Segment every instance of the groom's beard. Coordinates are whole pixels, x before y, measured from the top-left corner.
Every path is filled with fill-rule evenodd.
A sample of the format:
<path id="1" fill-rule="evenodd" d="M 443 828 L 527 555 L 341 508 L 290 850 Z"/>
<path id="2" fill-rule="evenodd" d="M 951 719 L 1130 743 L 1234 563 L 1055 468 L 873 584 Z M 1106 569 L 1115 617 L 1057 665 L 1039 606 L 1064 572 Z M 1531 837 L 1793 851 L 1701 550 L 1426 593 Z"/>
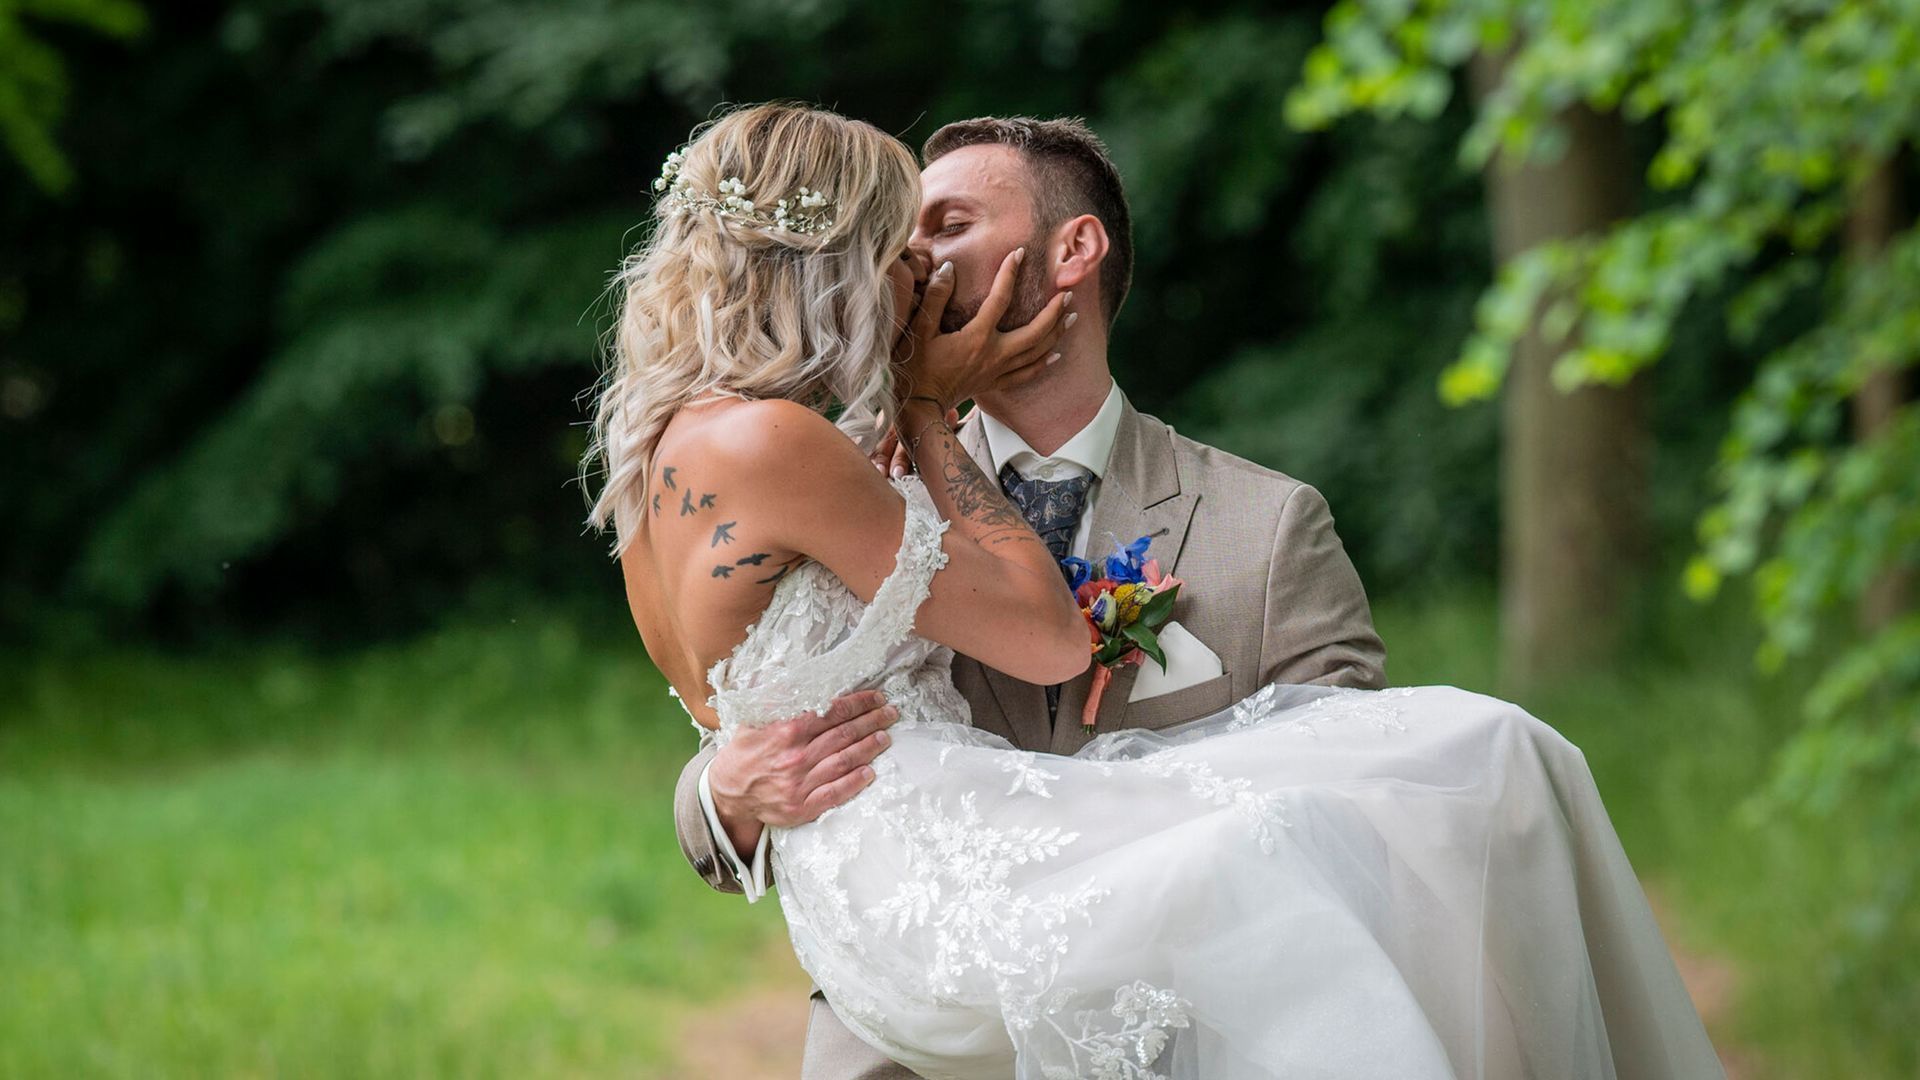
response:
<path id="1" fill-rule="evenodd" d="M 1045 307 L 1051 298 L 1043 274 L 1043 259 L 1036 257 L 1044 240 L 1038 235 L 1027 244 L 1028 255 L 1017 268 L 1012 301 L 998 327 L 1003 332 L 1017 329 L 1032 321 Z M 992 285 L 990 281 L 986 291 L 964 303 L 957 298 L 950 301 L 941 318 L 941 332 L 950 334 L 962 328 L 978 314 Z"/>

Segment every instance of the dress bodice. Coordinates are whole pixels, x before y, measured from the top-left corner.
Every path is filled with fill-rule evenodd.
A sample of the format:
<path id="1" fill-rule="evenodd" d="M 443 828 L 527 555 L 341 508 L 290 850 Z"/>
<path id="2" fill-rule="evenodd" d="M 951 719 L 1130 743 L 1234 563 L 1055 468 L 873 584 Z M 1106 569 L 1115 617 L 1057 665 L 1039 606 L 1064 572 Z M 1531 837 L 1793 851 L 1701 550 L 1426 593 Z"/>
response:
<path id="1" fill-rule="evenodd" d="M 862 689 L 880 687 L 905 718 L 966 721 L 969 713 L 950 680 L 951 650 L 912 633 L 916 613 L 929 594 L 932 578 L 948 561 L 941 542 L 947 527 L 919 477 L 910 476 L 890 481 L 905 501 L 905 523 L 894 567 L 866 604 L 821 562 L 803 559 L 775 585 L 769 604 L 734 650 L 711 666 L 706 679 L 713 692 L 707 701 L 721 720 L 718 731 L 706 734 L 721 745 L 740 727 L 769 723 L 812 711 L 824 711 L 836 695 Z"/>

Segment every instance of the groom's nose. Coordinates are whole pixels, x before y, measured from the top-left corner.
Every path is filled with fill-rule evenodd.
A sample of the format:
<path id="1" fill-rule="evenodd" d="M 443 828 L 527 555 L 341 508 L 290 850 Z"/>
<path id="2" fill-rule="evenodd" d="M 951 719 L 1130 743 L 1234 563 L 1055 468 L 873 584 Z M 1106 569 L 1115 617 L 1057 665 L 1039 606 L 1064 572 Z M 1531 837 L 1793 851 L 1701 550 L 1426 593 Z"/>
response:
<path id="1" fill-rule="evenodd" d="M 917 231 L 909 241 L 907 249 L 911 257 L 911 262 L 916 283 L 923 286 L 930 275 L 933 267 L 930 238 Z"/>

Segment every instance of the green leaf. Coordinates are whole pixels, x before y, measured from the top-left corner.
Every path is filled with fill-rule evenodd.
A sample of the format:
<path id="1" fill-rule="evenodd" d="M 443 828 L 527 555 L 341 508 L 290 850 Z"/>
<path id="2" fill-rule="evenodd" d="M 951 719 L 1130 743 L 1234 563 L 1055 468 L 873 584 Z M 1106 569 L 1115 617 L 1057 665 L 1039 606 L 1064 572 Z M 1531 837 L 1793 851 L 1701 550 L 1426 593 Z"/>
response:
<path id="1" fill-rule="evenodd" d="M 1164 652 L 1158 643 L 1157 634 L 1146 626 L 1137 623 L 1123 628 L 1121 632 L 1124 636 L 1159 664 L 1164 672 L 1167 664 Z"/>
<path id="2" fill-rule="evenodd" d="M 1178 585 L 1158 592 L 1142 607 L 1138 623 L 1147 627 L 1156 629 L 1164 623 L 1170 616 L 1179 591 Z"/>

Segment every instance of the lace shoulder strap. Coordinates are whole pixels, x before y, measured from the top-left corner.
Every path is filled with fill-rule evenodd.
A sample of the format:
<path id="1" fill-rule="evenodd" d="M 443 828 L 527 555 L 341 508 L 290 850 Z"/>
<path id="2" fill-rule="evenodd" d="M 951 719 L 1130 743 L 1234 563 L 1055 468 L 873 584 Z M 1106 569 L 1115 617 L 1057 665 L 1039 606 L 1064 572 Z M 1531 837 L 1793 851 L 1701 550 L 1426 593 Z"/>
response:
<path id="1" fill-rule="evenodd" d="M 889 481 L 905 500 L 905 525 L 893 568 L 847 634 L 819 656 L 784 670 L 767 683 L 718 692 L 709 700 L 725 719 L 728 715 L 779 718 L 809 711 L 823 711 L 834 697 L 871 680 L 880 673 L 893 650 L 910 637 L 915 614 L 930 593 L 932 577 L 949 562 L 941 541 L 950 523 L 942 519 L 918 476 L 910 476 Z"/>
<path id="2" fill-rule="evenodd" d="M 845 651 L 860 658 L 862 671 L 870 674 L 896 646 L 909 637 L 915 616 L 930 593 L 933 575 L 948 564 L 949 557 L 942 547 L 942 538 L 951 523 L 941 518 L 922 480 L 915 474 L 890 481 L 904 497 L 906 514 L 902 540 L 896 553 L 894 568 L 882 583 L 854 629 L 829 655 Z"/>

